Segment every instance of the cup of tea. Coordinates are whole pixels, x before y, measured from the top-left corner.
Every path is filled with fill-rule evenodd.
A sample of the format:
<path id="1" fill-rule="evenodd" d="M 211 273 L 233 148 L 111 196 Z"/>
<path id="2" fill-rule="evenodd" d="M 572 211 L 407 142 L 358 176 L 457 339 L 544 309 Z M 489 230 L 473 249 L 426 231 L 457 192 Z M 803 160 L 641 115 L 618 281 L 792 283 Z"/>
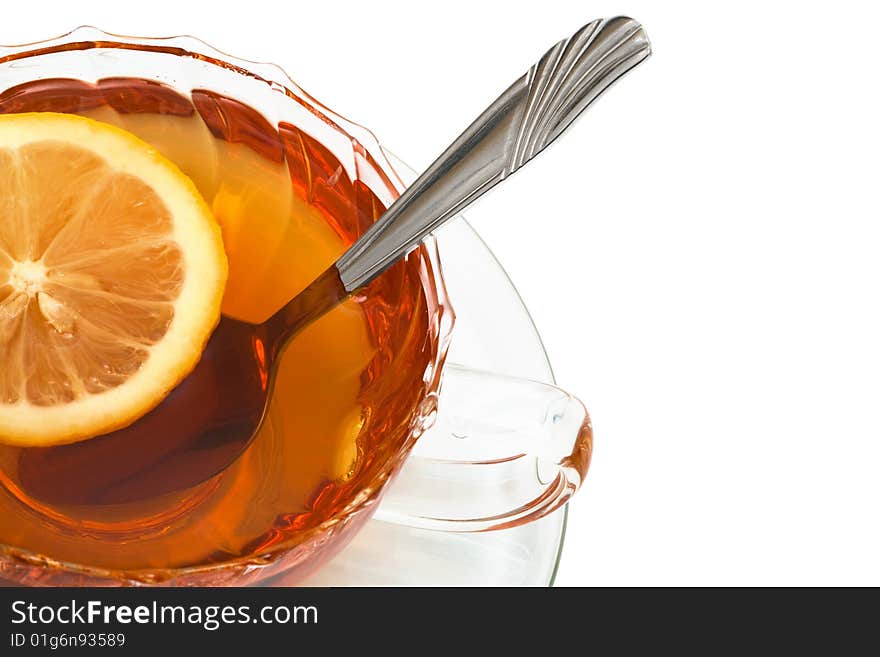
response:
<path id="1" fill-rule="evenodd" d="M 397 478 L 395 495 L 383 509 L 383 517 L 416 527 L 453 532 L 498 530 L 526 523 L 558 510 L 580 486 L 591 460 L 592 434 L 588 415 L 579 400 L 550 385 L 446 363 L 447 348 L 454 337 L 454 299 L 448 299 L 436 240 L 430 239 L 360 292 L 297 334 L 281 357 L 267 413 L 256 438 L 230 466 L 203 481 L 187 478 L 194 462 L 224 445 L 225 434 L 198 445 L 178 446 L 159 429 L 122 448 L 100 437 L 67 445 L 40 447 L 0 444 L 0 581 L 22 585 L 253 585 L 271 582 L 296 583 L 334 556 L 372 516 L 390 481 Z M 221 307 L 222 316 L 258 326 L 296 295 L 374 223 L 405 187 L 374 136 L 304 93 L 279 67 L 231 58 L 193 38 L 147 39 L 112 35 L 84 27 L 56 40 L 0 49 L 0 114 L 43 112 L 75 114 L 120 127 L 152 145 L 193 181 L 220 226 L 230 271 Z M 417 439 L 428 430 L 450 438 L 449 458 L 410 456 Z M 197 426 L 210 420 L 198 402 L 173 421 Z"/>

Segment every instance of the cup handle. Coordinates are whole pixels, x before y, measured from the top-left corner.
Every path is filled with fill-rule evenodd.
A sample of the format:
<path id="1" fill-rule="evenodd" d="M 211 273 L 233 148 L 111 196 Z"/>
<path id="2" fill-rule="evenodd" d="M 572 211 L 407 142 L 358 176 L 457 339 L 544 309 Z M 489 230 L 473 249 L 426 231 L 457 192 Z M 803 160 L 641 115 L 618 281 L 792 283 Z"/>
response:
<path id="1" fill-rule="evenodd" d="M 541 518 L 565 504 L 582 484 L 590 462 L 592 450 L 592 426 L 583 403 L 555 386 L 515 377 L 472 370 L 448 363 L 444 369 L 436 423 L 420 437 L 414 450 L 383 497 L 375 518 L 431 530 L 470 532 L 510 528 Z"/>

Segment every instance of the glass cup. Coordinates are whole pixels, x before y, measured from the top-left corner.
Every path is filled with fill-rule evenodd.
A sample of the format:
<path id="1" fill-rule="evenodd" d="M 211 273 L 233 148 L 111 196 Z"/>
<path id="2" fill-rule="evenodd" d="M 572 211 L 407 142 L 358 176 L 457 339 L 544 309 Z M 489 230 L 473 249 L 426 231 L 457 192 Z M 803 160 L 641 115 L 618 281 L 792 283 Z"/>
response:
<path id="1" fill-rule="evenodd" d="M 509 528 L 543 517 L 564 505 L 581 484 L 591 460 L 592 432 L 588 415 L 580 401 L 551 385 L 444 364 L 454 316 L 444 288 L 436 242 L 430 240 L 368 288 L 359 300 L 380 347 L 362 382 L 362 394 L 373 394 L 371 411 L 357 438 L 361 455 L 349 476 L 327 484 L 305 512 L 292 513 L 272 525 L 257 550 L 169 567 L 114 567 L 112 563 L 80 563 L 74 554 L 59 555 L 27 545 L 0 544 L 0 581 L 28 585 L 242 585 L 298 582 L 338 552 L 374 513 L 389 481 L 396 478 L 393 495 L 383 502 L 382 519 L 439 531 L 483 531 Z M 109 35 L 93 28 L 81 28 L 56 40 L 0 49 L 0 113 L 47 110 L 78 112 L 86 106 L 122 106 L 130 89 L 123 81 L 137 79 L 178 93 L 148 96 L 161 107 L 181 101 L 200 113 L 216 136 L 269 155 L 278 152 L 289 169 L 295 193 L 330 216 L 333 230 L 348 243 L 353 242 L 405 188 L 373 134 L 339 116 L 300 90 L 279 67 L 232 58 L 193 38 L 147 39 Z M 139 501 L 137 508 L 121 503 L 103 509 L 100 519 L 65 518 L 63 511 L 44 509 L 47 518 L 57 524 L 87 525 L 92 534 L 117 551 L 121 540 L 153 540 L 217 501 L 235 474 L 223 473 L 176 498 Z M 246 462 L 273 459 L 279 446 L 259 437 L 243 457 Z M 431 458 L 409 455 L 416 440 L 433 425 Z M 57 80 L 76 81 L 75 93 L 60 96 Z M 133 514 L 153 524 L 119 522 Z M 20 502 L 6 478 L 10 505 Z M 238 124 L 225 120 L 235 114 L 247 118 Z M 283 431 L 273 438 L 283 444 Z M 251 510 L 261 504 L 255 496 Z"/>

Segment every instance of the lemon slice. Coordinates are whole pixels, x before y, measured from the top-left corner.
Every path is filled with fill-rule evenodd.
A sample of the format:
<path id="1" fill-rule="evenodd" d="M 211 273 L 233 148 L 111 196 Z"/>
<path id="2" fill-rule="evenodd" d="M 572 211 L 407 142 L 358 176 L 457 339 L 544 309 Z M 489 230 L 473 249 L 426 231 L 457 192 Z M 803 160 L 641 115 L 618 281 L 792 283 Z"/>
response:
<path id="1" fill-rule="evenodd" d="M 195 366 L 218 319 L 228 269 L 219 227 L 191 181 L 146 143 L 118 128 L 70 115 L 43 113 L 0 116 L 0 442 L 29 447 L 75 442 L 127 426 L 157 405 Z"/>

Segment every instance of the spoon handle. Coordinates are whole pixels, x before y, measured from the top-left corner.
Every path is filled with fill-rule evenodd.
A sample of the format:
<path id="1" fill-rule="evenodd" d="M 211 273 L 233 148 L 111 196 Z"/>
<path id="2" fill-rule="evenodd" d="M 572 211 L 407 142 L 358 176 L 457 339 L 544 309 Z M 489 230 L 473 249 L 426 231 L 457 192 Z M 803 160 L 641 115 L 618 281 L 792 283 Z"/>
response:
<path id="1" fill-rule="evenodd" d="M 650 46 L 647 36 L 639 23 L 625 16 L 593 21 L 582 28 L 571 37 L 556 44 L 526 74 L 507 89 L 399 198 L 366 233 L 339 258 L 335 266 L 347 293 L 363 287 L 412 250 L 429 234 L 530 160 L 554 140 L 610 85 L 650 55 Z"/>

